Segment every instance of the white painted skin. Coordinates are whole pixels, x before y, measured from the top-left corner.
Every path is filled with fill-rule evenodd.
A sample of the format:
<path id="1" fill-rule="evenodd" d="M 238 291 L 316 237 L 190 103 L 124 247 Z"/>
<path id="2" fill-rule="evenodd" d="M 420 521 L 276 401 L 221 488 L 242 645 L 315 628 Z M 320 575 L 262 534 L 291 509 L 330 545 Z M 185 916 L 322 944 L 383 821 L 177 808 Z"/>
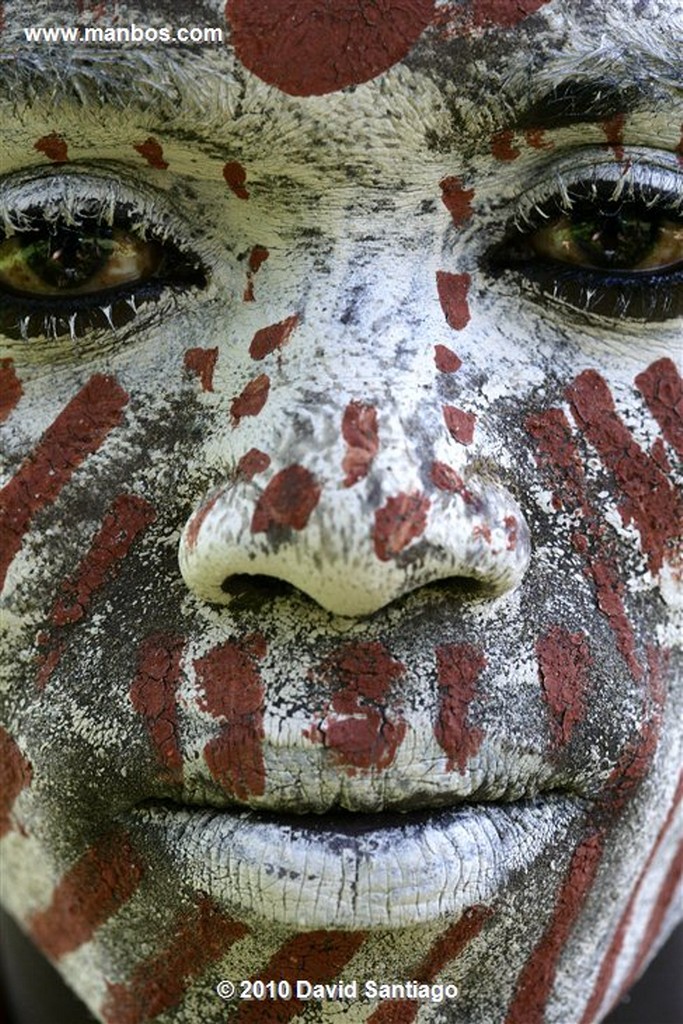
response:
<path id="1" fill-rule="evenodd" d="M 218 978 L 256 977 L 297 930 L 369 929 L 369 936 L 340 973 L 341 978 L 410 979 L 442 931 L 481 904 L 494 911 L 479 934 L 438 976 L 458 983 L 462 996 L 450 1010 L 423 1005 L 417 1020 L 503 1021 L 522 970 L 550 922 L 573 855 L 601 792 L 652 712 L 642 681 L 633 678 L 571 538 L 582 519 L 556 507 L 524 422 L 532 414 L 568 406 L 564 391 L 583 370 L 597 371 L 609 385 L 618 413 L 646 453 L 658 439 L 673 467 L 675 456 L 633 382 L 655 360 L 680 357 L 681 321 L 599 317 L 539 295 L 520 272 L 492 273 L 488 255 L 505 237 L 508 224 L 577 182 L 621 175 L 630 187 L 682 196 L 680 86 L 672 81 L 683 28 L 678 2 L 551 2 L 519 27 L 451 39 L 430 29 L 403 62 L 355 88 L 318 97 L 289 97 L 243 69 L 229 49 L 76 53 L 76 89 L 63 85 L 65 53 L 24 52 L 36 75 L 28 103 L 12 94 L 21 4 L 6 2 L 1 75 L 9 94 L 0 108 L 0 225 L 39 205 L 63 217 L 91 202 L 133 210 L 132 223 L 196 256 L 208 272 L 207 287 L 143 302 L 135 319 L 120 329 L 4 338 L 2 355 L 13 359 L 24 393 L 2 429 L 6 478 L 10 478 L 63 408 L 96 372 L 113 375 L 130 397 L 123 421 L 34 522 L 10 567 L 3 596 L 2 720 L 33 772 L 13 806 L 14 828 L 1 841 L 5 905 L 22 925 L 50 904 L 55 883 L 114 822 L 133 836 L 147 869 L 134 897 L 56 966 L 101 1021 L 108 983 L 125 983 L 138 964 L 166 946 L 175 923 L 204 892 L 250 931 L 189 985 L 180 1004 L 154 1019 L 194 1024 L 224 1021 L 229 1010 L 212 991 Z M 598 873 L 560 955 L 544 1014 L 548 1024 L 580 1022 L 634 887 L 642 877 L 597 1018 L 605 1014 L 629 976 L 681 835 L 679 814 L 649 860 L 672 804 L 681 765 L 680 583 L 672 557 L 659 575 L 650 572 L 634 525 L 623 525 L 615 480 L 576 431 L 590 501 L 599 509 L 621 576 L 638 660 L 651 647 L 670 650 L 661 726 L 650 772 L 610 827 Z M 226 794 L 211 775 L 203 752 L 222 726 L 208 710 L 198 663 L 217 647 L 262 633 L 264 788 Z M 62 579 L 74 574 L 113 500 L 122 492 L 151 502 L 158 515 L 78 622 L 63 629 L 68 644 L 43 693 L 36 689 L 37 634 L 47 628 Z M 626 118 L 619 160 L 599 120 L 547 131 L 542 149 L 516 135 L 517 160 L 495 158 L 490 138 L 515 120 L 527 103 L 568 78 L 608 78 L 627 88 L 637 76 L 654 93 Z M 405 668 L 380 703 L 384 738 L 403 722 L 406 736 L 380 765 L 345 762 L 329 736 L 364 710 L 334 707 L 333 656 L 353 645 L 380 645 Z M 130 693 L 139 645 L 156 632 L 187 636 L 178 689 L 177 731 L 184 772 L 182 790 L 164 780 Z M 551 752 L 553 729 L 539 676 L 535 643 L 556 625 L 587 638 L 592 660 L 586 713 L 566 748 Z M 455 767 L 435 734 L 439 697 L 435 651 L 448 645 L 477 647 L 487 658 L 467 720 L 481 735 L 476 752 Z M 289 466 L 304 466 L 322 490 L 305 528 L 254 533 L 251 516 L 269 482 Z M 425 531 L 390 559 L 378 558 L 372 533 L 376 512 L 401 493 L 428 497 Z M 345 487 L 343 417 L 351 401 L 377 408 L 379 448 L 364 477 Z M 447 324 L 436 287 L 436 272 L 471 275 L 469 324 L 456 331 Z M 473 191 L 471 219 L 458 227 L 442 202 L 440 182 L 451 176 Z M 295 315 L 298 321 L 282 348 L 255 360 L 248 351 L 255 332 Z M 234 399 L 261 373 L 271 381 L 264 409 L 235 423 Z M 218 350 L 211 391 L 182 366 L 191 348 Z M 450 465 L 478 501 L 437 489 L 429 476 L 434 461 Z M 462 444 L 445 428 L 444 405 L 476 415 L 472 444 Z M 260 584 L 240 598 L 222 588 L 227 577 L 251 573 L 288 582 L 296 590 Z M 69 163 L 51 163 L 33 144 L 54 132 L 68 142 Z M 248 200 L 229 190 L 222 169 L 231 160 L 245 167 Z M 240 459 L 254 447 L 271 463 L 249 481 L 236 472 Z M 680 885 L 651 945 L 654 953 L 682 913 Z M 270 254 L 252 278 L 254 301 L 244 301 L 249 253 L 258 244 Z M 96 98 L 105 76 L 126 86 L 126 99 L 101 107 Z M 135 148 L 151 136 L 161 145 L 167 169 L 152 168 Z M 458 353 L 461 369 L 445 373 L 434 363 L 437 344 Z M 148 4 L 125 17 L 145 25 L 168 18 Z M 303 1010 L 301 1019 L 333 1019 L 338 1005 Z M 375 1007 L 359 1002 L 344 1019 L 364 1022 Z M 201 10 L 205 24 L 220 24 L 219 4 Z M 508 549 L 508 517 L 517 519 L 518 547 Z M 386 814 L 384 829 L 367 827 L 369 812 Z M 31 22 L 51 19 L 38 3 Z"/>

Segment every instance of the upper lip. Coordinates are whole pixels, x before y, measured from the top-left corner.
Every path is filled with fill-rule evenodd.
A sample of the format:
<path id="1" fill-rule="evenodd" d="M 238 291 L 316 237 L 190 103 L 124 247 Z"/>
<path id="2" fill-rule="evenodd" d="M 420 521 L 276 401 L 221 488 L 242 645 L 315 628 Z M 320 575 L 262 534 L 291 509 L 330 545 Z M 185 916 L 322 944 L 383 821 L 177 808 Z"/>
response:
<path id="1" fill-rule="evenodd" d="M 587 800 L 591 796 L 585 789 L 569 782 L 557 772 L 548 768 L 542 777 L 513 779 L 511 774 L 485 778 L 475 778 L 473 773 L 455 777 L 455 786 L 428 789 L 406 778 L 396 780 L 397 793 L 383 792 L 378 778 L 364 780 L 365 786 L 350 796 L 341 792 L 335 796 L 319 794 L 314 800 L 293 785 L 269 789 L 261 796 L 238 799 L 224 791 L 207 772 L 184 783 L 156 783 L 147 794 L 149 799 L 168 802 L 188 808 L 240 811 L 250 810 L 281 816 L 321 818 L 326 817 L 390 817 L 433 812 L 450 808 L 487 804 L 514 804 L 550 794 L 575 796 Z"/>

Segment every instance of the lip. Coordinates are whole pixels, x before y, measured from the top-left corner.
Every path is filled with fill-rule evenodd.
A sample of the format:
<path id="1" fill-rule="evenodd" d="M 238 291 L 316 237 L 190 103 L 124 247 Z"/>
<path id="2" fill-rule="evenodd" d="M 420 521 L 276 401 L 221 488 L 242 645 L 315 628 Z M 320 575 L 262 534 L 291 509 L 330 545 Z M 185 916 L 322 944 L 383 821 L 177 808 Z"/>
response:
<path id="1" fill-rule="evenodd" d="M 129 811 L 127 823 L 133 833 L 165 848 L 191 885 L 211 896 L 227 913 L 239 918 L 254 917 L 299 929 L 393 929 L 432 922 L 448 916 L 459 916 L 474 905 L 490 905 L 515 872 L 527 870 L 584 817 L 587 802 L 579 797 L 550 793 L 508 804 L 463 804 L 443 810 L 410 814 L 379 814 L 275 815 L 247 810 L 184 806 L 162 801 L 148 801 Z"/>

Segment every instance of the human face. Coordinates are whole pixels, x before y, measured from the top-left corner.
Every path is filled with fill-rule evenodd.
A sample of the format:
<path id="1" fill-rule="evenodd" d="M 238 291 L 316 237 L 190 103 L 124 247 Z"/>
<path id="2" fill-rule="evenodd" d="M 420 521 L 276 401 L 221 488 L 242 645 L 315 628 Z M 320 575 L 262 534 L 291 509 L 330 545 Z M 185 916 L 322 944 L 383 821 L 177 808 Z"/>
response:
<path id="1" fill-rule="evenodd" d="M 21 43 L 19 4 L 6 2 L 2 177 L 4 359 L 3 624 L 6 905 L 102 1022 L 328 1019 L 347 1008 L 350 1021 L 597 1021 L 673 926 L 680 820 L 681 663 L 674 609 L 680 594 L 680 500 L 674 466 L 680 449 L 681 207 L 680 4 L 669 2 L 388 3 L 363 10 L 342 3 L 333 23 L 324 4 L 282 5 L 230 2 L 231 46 L 196 48 L 57 47 L 53 53 Z M 215 983 L 243 979 L 359 982 L 358 999 L 221 1003 Z M 449 1002 L 363 998 L 365 981 L 457 984 L 460 994 Z M 180 23 L 161 3 L 125 13 L 124 24 Z M 191 24 L 224 24 L 213 9 L 187 5 Z M 103 27 L 119 21 L 88 7 L 86 18 Z"/>

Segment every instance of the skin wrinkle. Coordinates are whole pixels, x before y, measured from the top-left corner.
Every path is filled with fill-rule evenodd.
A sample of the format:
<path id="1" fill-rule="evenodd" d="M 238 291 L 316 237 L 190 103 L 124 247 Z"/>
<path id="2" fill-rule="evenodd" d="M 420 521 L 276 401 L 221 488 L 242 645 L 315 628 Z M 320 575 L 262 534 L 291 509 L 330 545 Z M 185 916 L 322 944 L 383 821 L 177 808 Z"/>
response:
<path id="1" fill-rule="evenodd" d="M 548 1024 L 580 1021 L 600 972 L 615 928 L 669 812 L 671 767 L 680 759 L 681 688 L 672 580 L 647 573 L 637 531 L 620 517 L 626 476 L 612 467 L 605 427 L 574 422 L 567 395 L 584 374 L 599 374 L 623 432 L 672 488 L 678 485 L 676 420 L 659 381 L 680 337 L 678 322 L 613 321 L 542 301 L 513 270 L 491 274 L 485 256 L 540 192 L 567 191 L 590 167 L 672 191 L 680 136 L 677 14 L 670 3 L 612 5 L 553 0 L 507 30 L 490 25 L 507 3 L 443 5 L 401 64 L 340 92 L 300 99 L 280 93 L 233 61 L 230 48 L 145 51 L 34 47 L 16 55 L 13 35 L 0 37 L 12 58 L 2 62 L 2 211 L 53 189 L 51 174 L 72 182 L 71 215 L 109 178 L 146 231 L 169 224 L 180 249 L 199 250 L 208 282 L 172 299 L 136 302 L 141 311 L 127 328 L 78 338 L 6 340 L 15 403 L 2 430 L 14 471 L 44 444 L 93 375 L 104 375 L 124 405 L 101 447 L 85 456 L 29 523 L 7 575 L 2 719 L 9 731 L 12 801 L 1 852 L 11 875 L 9 909 L 20 922 L 47 906 L 115 821 L 122 823 L 145 867 L 133 897 L 75 924 L 91 935 L 59 968 L 100 1019 L 212 1024 L 238 1018 L 402 1022 L 381 1004 L 221 1003 L 213 989 L 219 977 L 315 977 L 406 980 L 415 974 L 460 985 L 456 1004 L 406 1006 L 406 1020 L 503 1021 L 516 997 Z M 144 539 L 117 538 L 117 572 L 100 572 L 88 550 L 119 494 L 142 504 Z M 640 897 L 609 975 L 626 979 L 671 924 Z M 81 566 L 92 583 L 63 650 L 44 641 L 61 587 Z M 663 838 L 645 894 L 666 888 L 676 830 Z M 350 655 L 380 651 L 386 666 L 375 678 Z M 579 122 L 551 123 L 561 91 Z M 568 678 L 557 650 L 581 637 Z M 317 742 L 321 717 L 338 728 L 334 743 Z M 219 918 L 241 935 L 223 943 L 211 923 Z M 192 942 L 202 899 L 208 900 L 201 943 Z M 472 37 L 463 32 L 465 6 L 478 26 Z M 133 19 L 165 18 L 154 3 Z M 438 281 L 457 286 L 443 308 Z M 665 543 L 653 516 L 651 551 Z M 17 82 L 26 74 L 30 101 L 22 104 Z M 4 5 L 11 33 L 20 7 Z"/>

